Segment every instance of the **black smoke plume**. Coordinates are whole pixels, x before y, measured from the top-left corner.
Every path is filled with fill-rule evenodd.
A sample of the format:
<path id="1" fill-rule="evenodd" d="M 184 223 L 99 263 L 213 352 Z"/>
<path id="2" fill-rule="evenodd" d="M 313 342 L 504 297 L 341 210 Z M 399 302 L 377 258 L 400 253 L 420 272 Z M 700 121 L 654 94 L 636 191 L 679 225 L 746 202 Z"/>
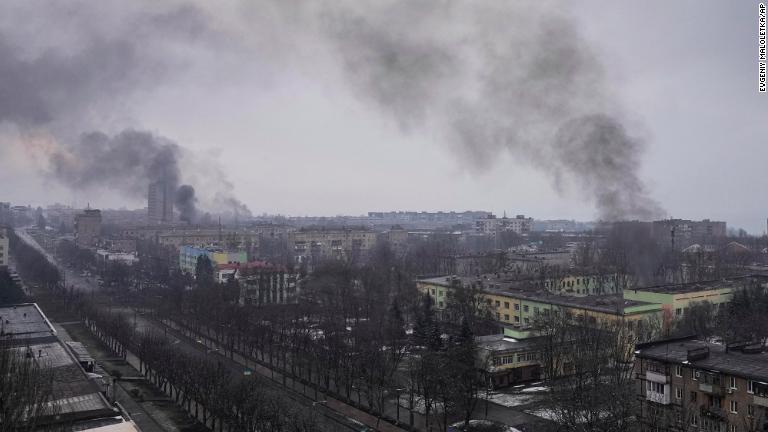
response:
<path id="1" fill-rule="evenodd" d="M 191 185 L 182 185 L 176 190 L 175 205 L 180 214 L 179 216 L 180 220 L 188 223 L 192 223 L 196 221 L 197 217 L 195 190 Z"/>
<path id="2" fill-rule="evenodd" d="M 560 3 L 514 1 L 506 2 L 460 2 L 399 0 L 381 3 L 357 2 L 326 2 L 326 8 L 319 12 L 318 26 L 328 36 L 352 86 L 361 98 L 371 102 L 406 131 L 420 128 L 441 130 L 445 141 L 457 152 L 471 170 L 481 171 L 496 160 L 500 152 L 508 152 L 518 161 L 530 164 L 549 174 L 557 188 L 572 185 L 594 201 L 600 217 L 605 220 L 648 219 L 660 216 L 663 212 L 657 203 L 649 197 L 639 172 L 642 142 L 625 131 L 620 108 L 604 76 L 601 63 L 576 26 L 575 20 L 559 11 Z"/>
<path id="3" fill-rule="evenodd" d="M 181 171 L 179 165 L 182 149 L 174 142 L 146 131 L 126 130 L 112 137 L 100 132 L 94 132 L 83 135 L 78 142 L 64 146 L 52 154 L 50 159 L 52 174 L 63 183 L 75 189 L 106 187 L 139 198 L 145 197 L 150 184 L 160 181 L 165 182 L 168 189 L 175 192 L 174 203 L 183 221 L 193 222 L 197 213 L 195 191 L 192 186 L 180 184 Z"/>
<path id="4" fill-rule="evenodd" d="M 167 181 L 169 189 L 175 191 L 175 205 L 183 220 L 191 222 L 195 219 L 197 200 L 193 186 L 181 185 L 182 175 L 179 160 L 184 151 L 175 142 L 149 132 L 128 129 L 111 136 L 101 132 L 82 132 L 94 129 L 89 123 L 93 112 L 120 113 L 121 102 L 146 89 L 161 85 L 168 76 L 168 72 L 182 64 L 178 56 L 178 44 L 194 44 L 204 50 L 209 49 L 216 39 L 207 15 L 193 5 L 173 6 L 147 3 L 142 9 L 132 4 L 103 2 L 97 5 L 53 3 L 41 7 L 28 2 L 11 0 L 0 7 L 0 13 L 20 17 L 17 21 L 5 21 L 0 27 L 0 124 L 7 122 L 17 125 L 22 134 L 49 133 L 57 145 L 34 155 L 47 158 L 50 168 L 48 174 L 56 181 L 76 190 L 106 188 L 140 199 L 146 198 L 148 185 L 159 180 Z M 14 28 L 13 22 L 25 22 L 24 16 L 49 24 L 36 34 L 35 42 L 47 48 L 25 49 L 34 46 L 21 38 L 27 33 L 26 23 Z M 103 12 L 118 18 L 111 26 L 93 25 Z M 57 37 L 58 33 L 45 29 L 77 29 L 77 38 Z M 238 203 L 228 188 L 218 192 Z"/>

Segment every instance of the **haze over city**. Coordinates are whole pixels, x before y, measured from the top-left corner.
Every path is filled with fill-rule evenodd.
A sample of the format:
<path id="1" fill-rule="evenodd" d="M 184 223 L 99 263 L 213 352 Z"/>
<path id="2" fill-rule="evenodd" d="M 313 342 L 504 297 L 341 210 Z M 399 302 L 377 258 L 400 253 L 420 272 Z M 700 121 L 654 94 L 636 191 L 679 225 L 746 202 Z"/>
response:
<path id="1" fill-rule="evenodd" d="M 1 0 L 0 5 L 0 432 L 768 432 L 768 179 L 768 16 L 764 1 L 344 0 Z"/>
<path id="2" fill-rule="evenodd" d="M 452 210 L 485 209 L 498 214 L 524 212 L 538 218 L 601 219 L 595 183 L 618 183 L 609 177 L 583 178 L 557 158 L 547 141 L 567 121 L 558 115 L 607 114 L 619 120 L 636 148 L 617 168 L 623 177 L 633 175 L 644 189 L 633 201 L 648 199 L 656 208 L 628 211 L 627 218 L 678 217 L 719 219 L 757 234 L 765 231 L 765 204 L 750 193 L 766 186 L 761 164 L 766 158 L 766 104 L 755 89 L 755 30 L 739 24 L 751 20 L 752 3 L 681 2 L 607 5 L 601 2 L 519 4 L 470 8 L 426 3 L 419 7 L 400 1 L 377 6 L 348 2 L 308 5 L 297 2 L 163 2 L 46 3 L 6 2 L 0 24 L 5 75 L 0 114 L 0 157 L 11 162 L 0 174 L 6 200 L 37 205 L 56 202 L 81 206 L 140 208 L 144 186 L 131 193 L 136 171 L 117 172 L 111 181 L 81 175 L 49 160 L 50 152 L 71 153 L 83 134 L 100 131 L 111 137 L 125 130 L 145 131 L 179 145 L 183 181 L 194 185 L 203 206 L 213 206 L 217 197 L 236 197 L 257 214 L 321 215 L 356 214 L 384 210 Z M 507 76 L 510 81 L 494 83 L 517 92 L 518 99 L 484 99 L 470 68 L 507 68 L 512 64 L 487 54 L 471 54 L 497 36 L 527 48 L 551 48 L 551 59 L 523 53 L 520 61 L 529 65 L 569 56 L 580 63 L 569 70 L 546 63 L 540 90 L 520 94 L 533 77 Z M 432 36 L 396 33 L 414 22 L 440 30 Z M 532 22 L 494 23 L 494 12 L 512 12 Z M 402 57 L 391 64 L 371 51 L 377 44 Z M 555 105 L 523 110 L 525 100 L 552 100 Z M 461 128 L 476 121 L 496 138 Z M 498 136 L 510 128 L 521 130 L 524 136 Z M 128 184 L 129 193 L 114 193 L 116 184 Z M 444 49 L 443 54 L 425 55 L 427 47 Z M 530 126 L 536 117 L 545 123 L 543 128 Z M 624 194 L 636 185 L 618 185 Z M 457 140 L 457 133 L 475 134 Z"/>

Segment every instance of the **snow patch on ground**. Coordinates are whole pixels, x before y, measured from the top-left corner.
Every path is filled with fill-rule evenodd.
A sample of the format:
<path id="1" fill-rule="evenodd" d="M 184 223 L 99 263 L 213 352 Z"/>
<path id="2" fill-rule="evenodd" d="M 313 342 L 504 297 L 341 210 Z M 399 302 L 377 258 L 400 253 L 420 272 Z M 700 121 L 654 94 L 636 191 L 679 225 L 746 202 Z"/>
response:
<path id="1" fill-rule="evenodd" d="M 552 420 L 552 421 L 556 420 L 556 415 L 554 411 L 547 409 L 535 409 L 537 410 L 532 410 L 524 411 L 529 414 L 548 420 Z"/>
<path id="2" fill-rule="evenodd" d="M 523 394 L 514 394 L 491 392 L 488 396 L 489 401 L 506 407 L 510 407 L 524 405 L 528 404 L 537 400 L 538 399 L 535 395 Z M 482 396 L 485 398 L 485 395 Z"/>
<path id="3" fill-rule="evenodd" d="M 503 425 L 491 421 L 485 420 L 470 420 L 468 424 L 472 427 L 484 426 L 488 427 L 495 426 L 499 426 L 503 427 L 503 432 L 521 432 L 520 430 L 511 426 Z M 452 425 L 448 428 L 449 432 L 458 431 L 462 430 L 464 424 L 463 422 L 459 422 Z"/>
<path id="4" fill-rule="evenodd" d="M 541 392 L 545 392 L 549 390 L 548 387 L 544 387 L 538 386 L 536 387 L 532 387 L 526 388 L 521 390 L 522 393 L 530 393 Z"/>

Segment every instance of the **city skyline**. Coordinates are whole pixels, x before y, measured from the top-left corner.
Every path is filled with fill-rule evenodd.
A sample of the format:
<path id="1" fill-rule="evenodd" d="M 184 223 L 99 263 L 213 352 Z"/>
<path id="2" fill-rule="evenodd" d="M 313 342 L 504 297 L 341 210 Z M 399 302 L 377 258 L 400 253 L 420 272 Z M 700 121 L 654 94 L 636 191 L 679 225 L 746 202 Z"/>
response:
<path id="1" fill-rule="evenodd" d="M 109 208 L 141 208 L 146 197 L 119 194 L 95 184 L 75 191 L 54 181 L 36 152 L 50 150 L 54 138 L 69 139 L 94 128 L 114 134 L 126 128 L 148 130 L 185 148 L 181 163 L 188 181 L 196 186 L 203 201 L 227 188 L 256 214 L 322 215 L 359 214 L 377 210 L 441 210 L 486 209 L 495 213 L 520 212 L 542 219 L 598 220 L 593 200 L 569 182 L 555 185 L 547 173 L 507 151 L 498 152 L 494 162 L 475 169 L 462 154 L 449 149 L 434 129 L 404 126 L 381 114 L 354 89 L 344 83 L 339 64 L 297 32 L 296 41 L 275 40 L 276 48 L 290 42 L 299 55 L 272 52 L 263 42 L 276 36 L 266 25 L 262 33 L 241 27 L 245 16 L 254 20 L 267 18 L 235 2 L 215 11 L 203 3 L 127 6 L 109 2 L 90 8 L 52 6 L 46 10 L 21 2 L 8 4 L 19 16 L 35 16 L 30 28 L 61 24 L 62 37 L 43 36 L 19 50 L 23 59 L 34 58 L 47 48 L 77 52 L 88 46 L 88 36 L 100 35 L 121 43 L 125 26 L 113 25 L 119 16 L 129 16 L 128 23 L 150 15 L 140 36 L 149 40 L 170 33 L 169 46 L 147 56 L 164 55 L 178 47 L 188 47 L 186 54 L 155 63 L 142 58 L 128 83 L 106 81 L 121 97 L 120 104 L 93 90 L 93 102 L 73 104 L 72 113 L 23 131 L 12 118 L 0 122 L 0 157 L 12 163 L 1 174 L 5 201 L 34 205 L 61 202 Z M 766 187 L 760 164 L 765 158 L 765 101 L 757 92 L 755 27 L 741 24 L 756 21 L 756 4 L 745 2 L 734 5 L 688 3 L 609 6 L 587 0 L 564 11 L 598 57 L 609 88 L 626 112 L 628 130 L 645 142 L 638 172 L 651 198 L 663 205 L 666 217 L 723 220 L 757 235 L 765 231 L 765 206 L 749 192 Z M 7 19 L 0 21 L 0 32 L 16 45 L 25 40 L 26 31 Z M 230 178 L 213 186 L 205 183 L 221 170 Z M 77 27 L 94 15 L 101 18 L 100 24 Z M 259 61 L 237 56 L 248 52 L 258 54 Z M 169 29 L 159 30 L 156 23 L 164 18 Z M 625 22 L 651 24 L 624 29 Z"/>

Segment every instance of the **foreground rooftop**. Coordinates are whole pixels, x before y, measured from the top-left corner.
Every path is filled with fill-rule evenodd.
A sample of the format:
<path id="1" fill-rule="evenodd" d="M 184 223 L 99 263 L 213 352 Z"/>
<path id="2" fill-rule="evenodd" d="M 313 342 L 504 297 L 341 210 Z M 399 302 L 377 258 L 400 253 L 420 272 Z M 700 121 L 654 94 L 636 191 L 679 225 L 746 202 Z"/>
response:
<path id="1" fill-rule="evenodd" d="M 744 377 L 754 380 L 768 382 L 768 355 L 765 351 L 763 346 L 757 345 L 728 346 L 723 344 L 700 340 L 693 337 L 688 337 L 648 343 L 638 345 L 636 353 L 637 357 L 668 363 L 687 364 L 699 369 L 717 372 Z"/>

